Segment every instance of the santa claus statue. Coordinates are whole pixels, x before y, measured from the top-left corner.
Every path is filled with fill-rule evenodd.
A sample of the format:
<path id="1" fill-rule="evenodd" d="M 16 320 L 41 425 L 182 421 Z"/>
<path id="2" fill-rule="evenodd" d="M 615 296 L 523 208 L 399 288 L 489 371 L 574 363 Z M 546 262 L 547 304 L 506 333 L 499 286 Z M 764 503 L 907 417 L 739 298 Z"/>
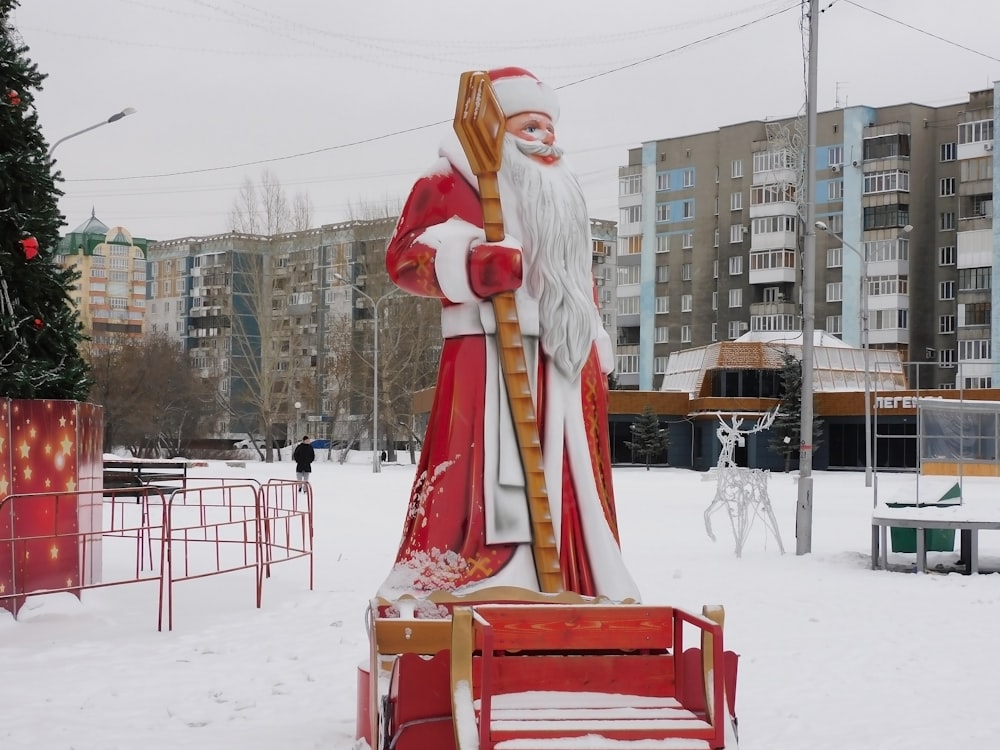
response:
<path id="1" fill-rule="evenodd" d="M 502 242 L 486 242 L 476 180 L 456 136 L 451 136 L 440 148 L 438 161 L 414 184 L 386 252 L 387 270 L 396 284 L 409 293 L 441 299 L 443 346 L 436 391 L 396 563 L 380 592 L 388 597 L 406 591 L 446 589 L 464 591 L 481 586 L 512 585 L 538 590 L 524 477 L 498 357 L 492 295 L 514 292 L 536 408 L 546 483 L 564 590 L 622 600 L 639 596 L 621 557 L 610 469 L 607 410 L 607 375 L 613 368 L 612 348 L 595 303 L 590 222 L 581 187 L 564 162 L 554 129 L 560 111 L 554 91 L 526 70 L 505 67 L 488 73 L 507 122 L 498 180 L 506 235 Z"/>

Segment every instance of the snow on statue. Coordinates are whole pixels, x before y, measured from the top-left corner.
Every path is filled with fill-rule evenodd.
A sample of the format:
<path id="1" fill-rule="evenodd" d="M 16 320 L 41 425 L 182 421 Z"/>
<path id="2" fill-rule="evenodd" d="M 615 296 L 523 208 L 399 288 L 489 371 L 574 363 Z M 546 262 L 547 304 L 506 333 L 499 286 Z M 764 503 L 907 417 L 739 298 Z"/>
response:
<path id="1" fill-rule="evenodd" d="M 443 346 L 435 396 L 396 564 L 379 593 L 390 597 L 404 591 L 467 589 L 485 585 L 511 585 L 537 589 L 525 484 L 498 358 L 492 296 L 513 290 L 534 394 L 545 476 L 564 589 L 587 595 L 604 595 L 613 599 L 638 598 L 636 587 L 621 558 L 611 477 L 607 424 L 607 375 L 613 367 L 612 348 L 596 307 L 589 218 L 580 184 L 565 164 L 554 130 L 560 109 L 553 90 L 521 68 L 504 68 L 488 73 L 506 121 L 499 185 L 507 236 L 502 242 L 486 243 L 476 180 L 456 136 L 442 143 L 438 161 L 413 187 L 386 252 L 386 265 L 394 282 L 409 293 L 441 299 Z"/>

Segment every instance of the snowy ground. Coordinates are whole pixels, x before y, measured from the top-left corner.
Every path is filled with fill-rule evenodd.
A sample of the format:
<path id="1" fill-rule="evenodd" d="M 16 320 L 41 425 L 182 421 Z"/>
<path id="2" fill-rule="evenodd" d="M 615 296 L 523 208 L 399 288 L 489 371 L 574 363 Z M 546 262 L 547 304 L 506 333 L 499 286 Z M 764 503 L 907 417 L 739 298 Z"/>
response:
<path id="1" fill-rule="evenodd" d="M 743 750 L 933 750 L 961 747 L 995 747 L 1000 730 L 996 699 L 1000 677 L 1000 577 L 873 572 L 869 568 L 871 495 L 861 474 L 816 472 L 813 554 L 795 556 L 794 522 L 796 489 L 793 475 L 773 475 L 769 488 L 788 554 L 782 555 L 758 526 L 738 560 L 722 514 L 714 518 L 719 542 L 709 541 L 701 517 L 715 490 L 706 475 L 677 469 L 615 468 L 623 550 L 646 601 L 698 610 L 706 602 L 726 605 L 727 646 L 741 653 L 737 706 Z M 252 577 L 243 573 L 179 584 L 176 593 L 174 632 L 156 632 L 156 584 L 146 583 L 85 592 L 81 602 L 67 595 L 31 598 L 17 621 L 0 610 L 0 747 L 4 750 L 109 750 L 205 748 L 350 750 L 354 744 L 357 665 L 367 657 L 364 608 L 392 564 L 414 468 L 389 464 L 376 476 L 362 453 L 343 466 L 322 461 L 315 466 L 316 586 L 309 592 L 304 562 L 279 565 L 265 587 L 262 610 L 254 609 Z M 291 464 L 249 464 L 245 470 L 214 463 L 196 474 L 292 478 Z M 1000 532 L 983 532 L 980 539 L 984 568 L 1000 569 Z M 880 498 L 912 490 L 914 476 L 881 474 Z M 1000 500 L 1000 480 L 969 480 L 965 492 Z M 129 565 L 132 553 L 127 546 L 108 544 L 106 566 Z M 931 564 L 951 564 L 958 554 L 930 554 Z M 911 562 L 912 556 L 890 555 L 891 563 Z"/>

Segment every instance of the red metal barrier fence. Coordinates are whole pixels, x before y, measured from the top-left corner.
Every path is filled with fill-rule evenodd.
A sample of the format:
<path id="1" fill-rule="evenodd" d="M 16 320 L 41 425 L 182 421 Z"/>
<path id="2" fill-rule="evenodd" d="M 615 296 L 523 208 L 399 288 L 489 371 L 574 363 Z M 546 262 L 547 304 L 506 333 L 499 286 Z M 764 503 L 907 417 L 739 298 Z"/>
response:
<path id="1" fill-rule="evenodd" d="M 159 582 L 157 626 L 173 627 L 174 587 L 176 583 L 251 569 L 255 572 L 255 606 L 261 607 L 264 580 L 270 576 L 273 564 L 299 559 L 307 560 L 309 590 L 314 584 L 313 551 L 312 490 L 300 495 L 296 481 L 272 480 L 262 484 L 253 479 L 199 478 L 188 480 L 188 487 L 170 492 L 154 487 L 105 490 L 101 523 L 94 523 L 89 532 L 76 518 L 78 503 L 83 495 L 93 495 L 93 491 L 11 495 L 0 501 L 0 518 L 11 520 L 0 528 L 18 529 L 13 520 L 25 514 L 39 519 L 28 534 L 0 533 L 0 559 L 10 561 L 11 581 L 0 582 L 0 606 L 16 614 L 29 594 L 69 592 L 79 597 L 82 590 L 151 581 Z M 120 554 L 105 565 L 104 543 L 112 544 L 125 539 L 132 545 L 130 565 L 122 568 Z M 39 502 L 45 504 L 45 513 L 36 513 Z"/>

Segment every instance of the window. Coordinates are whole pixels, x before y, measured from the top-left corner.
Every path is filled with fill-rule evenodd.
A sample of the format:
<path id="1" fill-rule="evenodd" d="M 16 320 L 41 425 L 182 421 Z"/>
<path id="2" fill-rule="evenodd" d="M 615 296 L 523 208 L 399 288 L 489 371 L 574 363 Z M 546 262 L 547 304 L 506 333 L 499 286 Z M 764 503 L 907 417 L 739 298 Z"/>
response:
<path id="1" fill-rule="evenodd" d="M 796 191 L 794 185 L 786 184 L 766 184 L 768 185 L 755 186 L 751 187 L 750 193 L 751 201 L 751 207 L 755 206 L 779 203 L 794 203 L 796 200 Z"/>
<path id="2" fill-rule="evenodd" d="M 956 320 L 955 315 L 943 315 L 938 317 L 939 334 L 947 334 L 954 333 L 956 329 Z"/>
<path id="3" fill-rule="evenodd" d="M 778 149 L 769 151 L 758 151 L 753 154 L 753 172 L 757 174 L 785 169 L 794 169 L 796 165 L 796 154 L 789 149 L 783 148 Z"/>
<path id="4" fill-rule="evenodd" d="M 939 300 L 950 300 L 955 298 L 955 281 L 943 281 L 939 283 Z"/>
<path id="5" fill-rule="evenodd" d="M 991 267 L 980 267 L 976 268 L 967 268 L 959 269 L 958 274 L 958 288 L 960 291 L 981 290 L 987 290 L 991 288 Z"/>
<path id="6" fill-rule="evenodd" d="M 669 172 L 658 172 L 656 175 L 656 191 L 666 191 L 670 189 Z"/>
<path id="7" fill-rule="evenodd" d="M 642 218 L 642 208 L 640 204 L 636 206 L 632 206 L 621 209 L 620 215 L 621 223 L 624 224 L 632 224 L 641 222 Z"/>
<path id="8" fill-rule="evenodd" d="M 731 163 L 731 178 L 741 178 L 743 175 L 743 164 L 742 160 L 733 160 Z"/>
<path id="9" fill-rule="evenodd" d="M 712 291 L 712 297 L 711 308 L 713 311 L 718 309 L 718 291 Z"/>
<path id="10" fill-rule="evenodd" d="M 713 247 L 718 248 L 719 244 L 720 232 L 717 226 L 714 231 L 714 236 Z"/>
<path id="11" fill-rule="evenodd" d="M 711 322 L 711 328 L 710 337 L 712 342 L 716 342 L 718 339 L 718 324 L 715 322 Z"/>
<path id="12" fill-rule="evenodd" d="M 684 263 L 681 268 L 682 272 L 682 281 L 692 281 L 692 263 Z"/>
<path id="13" fill-rule="evenodd" d="M 886 309 L 872 311 L 872 330 L 884 330 L 897 329 L 906 330 L 908 323 L 908 310 L 904 309 Z"/>
<path id="14" fill-rule="evenodd" d="M 622 255 L 641 254 L 642 250 L 642 235 L 632 235 L 630 236 L 620 236 L 618 239 L 618 254 Z"/>
<path id="15" fill-rule="evenodd" d="M 718 216 L 719 214 L 719 199 L 717 195 L 714 199 L 714 216 Z"/>
<path id="16" fill-rule="evenodd" d="M 956 355 L 956 349 L 943 349 L 938 351 L 938 360 L 940 368 L 954 368 L 957 360 Z"/>
<path id="17" fill-rule="evenodd" d="M 669 235 L 665 234 L 658 234 L 656 237 L 656 253 L 665 253 L 669 252 Z"/>
<path id="18" fill-rule="evenodd" d="M 909 224 L 909 209 L 908 204 L 890 204 L 890 205 L 863 207 L 863 230 L 870 230 L 882 228 L 901 227 Z"/>
<path id="19" fill-rule="evenodd" d="M 779 287 L 765 287 L 763 290 L 763 301 L 766 303 L 774 303 L 783 299 L 783 295 L 781 293 Z"/>
<path id="20" fill-rule="evenodd" d="M 831 214 L 826 218 L 825 222 L 829 228 L 830 232 L 841 234 L 843 231 L 843 218 L 842 214 Z"/>
<path id="21" fill-rule="evenodd" d="M 843 199 L 844 189 L 843 180 L 833 180 L 827 183 L 827 201 L 837 201 Z"/>
<path id="22" fill-rule="evenodd" d="M 656 267 L 656 279 L 657 283 L 668 283 L 670 279 L 670 270 L 668 266 L 662 265 Z"/>
<path id="23" fill-rule="evenodd" d="M 959 144 L 992 141 L 994 136 L 994 123 L 992 119 L 973 122 L 965 123 L 959 125 Z"/>
<path id="24" fill-rule="evenodd" d="M 629 266 L 618 266 L 618 286 L 638 285 L 641 280 L 641 267 L 638 265 L 633 265 Z"/>
<path id="25" fill-rule="evenodd" d="M 729 275 L 741 275 L 743 272 L 743 256 L 734 256 L 729 258 Z"/>
<path id="26" fill-rule="evenodd" d="M 945 143 L 940 145 L 940 161 L 944 162 L 949 161 L 954 161 L 957 157 L 957 146 L 955 142 Z"/>
<path id="27" fill-rule="evenodd" d="M 743 194 L 740 192 L 735 192 L 730 195 L 730 211 L 741 211 L 743 207 L 743 200 L 742 202 Z"/>
<path id="28" fill-rule="evenodd" d="M 898 133 L 864 139 L 863 145 L 863 160 L 869 160 L 882 159 L 902 156 L 906 157 L 910 156 L 910 135 L 905 133 Z"/>
<path id="29" fill-rule="evenodd" d="M 839 315 L 826 316 L 826 332 L 833 335 L 837 335 L 842 334 L 842 316 Z"/>
<path id="30" fill-rule="evenodd" d="M 869 296 L 893 295 L 903 295 L 908 294 L 908 277 L 904 276 L 886 275 L 882 276 L 872 276 L 867 279 Z"/>
<path id="31" fill-rule="evenodd" d="M 661 223 L 670 221 L 670 203 L 658 203 L 655 207 L 655 221 Z"/>
<path id="32" fill-rule="evenodd" d="M 654 330 L 654 343 L 669 343 L 669 326 L 657 326 Z"/>
<path id="33" fill-rule="evenodd" d="M 939 256 L 939 265 L 943 266 L 956 265 L 956 246 L 943 246 L 938 248 Z"/>
<path id="34" fill-rule="evenodd" d="M 744 228 L 742 224 L 738 224 L 730 226 L 730 243 L 741 243 L 743 240 Z"/>
<path id="35" fill-rule="evenodd" d="M 693 232 L 686 232 L 682 234 L 682 249 L 693 249 Z"/>
<path id="36" fill-rule="evenodd" d="M 964 326 L 984 326 L 990 324 L 991 307 L 991 303 L 987 302 L 971 303 L 959 306 L 961 314 L 964 309 L 962 324 Z"/>
<path id="37" fill-rule="evenodd" d="M 684 188 L 690 188 L 695 186 L 695 169 L 684 169 L 682 173 L 682 184 Z"/>
<path id="38" fill-rule="evenodd" d="M 666 373 L 669 356 L 658 356 L 654 358 L 654 374 L 662 374 Z"/>
<path id="39" fill-rule="evenodd" d="M 862 244 L 863 257 L 869 262 L 890 261 L 908 261 L 908 254 L 909 240 L 901 238 L 890 240 L 883 240 L 867 241 Z"/>
<path id="40" fill-rule="evenodd" d="M 863 189 L 864 194 L 871 194 L 895 191 L 909 191 L 909 171 L 901 170 L 886 170 L 864 174 Z"/>
<path id="41" fill-rule="evenodd" d="M 639 358 L 637 354 L 633 355 L 617 355 L 616 360 L 616 371 L 620 374 L 638 374 L 639 368 Z"/>
<path id="42" fill-rule="evenodd" d="M 750 254 L 750 272 L 772 269 L 784 268 L 785 269 L 796 269 L 796 264 L 795 251 L 791 250 L 772 250 L 768 251 L 755 251 Z"/>
<path id="43" fill-rule="evenodd" d="M 956 181 L 954 177 L 950 177 L 946 178 L 941 178 L 939 185 L 939 196 L 951 196 L 955 195 L 956 189 Z"/>
<path id="44" fill-rule="evenodd" d="M 837 302 L 842 301 L 842 282 L 826 283 L 826 302 Z"/>
<path id="45" fill-rule="evenodd" d="M 941 212 L 939 219 L 939 229 L 943 231 L 952 230 L 955 228 L 955 212 Z"/>
<path id="46" fill-rule="evenodd" d="M 991 156 L 985 157 L 963 159 L 960 166 L 962 182 L 985 181 L 992 181 L 993 177 L 993 160 Z"/>
<path id="47" fill-rule="evenodd" d="M 620 178 L 619 183 L 620 190 L 619 194 L 620 196 L 633 195 L 641 193 L 641 173 Z"/>
<path id="48" fill-rule="evenodd" d="M 691 343 L 692 338 L 691 333 L 691 325 L 681 325 L 681 343 Z"/>
<path id="49" fill-rule="evenodd" d="M 617 297 L 617 313 L 620 315 L 635 315 L 639 314 L 639 296 L 629 296 L 627 297 Z"/>
<path id="50" fill-rule="evenodd" d="M 734 339 L 739 338 L 743 330 L 743 328 L 740 321 L 729 321 L 727 329 L 727 337 L 730 339 Z"/>
<path id="51" fill-rule="evenodd" d="M 844 150 L 842 145 L 836 145 L 834 146 L 830 146 L 828 150 L 828 166 L 839 165 L 843 165 L 843 156 Z"/>
<path id="52" fill-rule="evenodd" d="M 737 308 L 742 307 L 742 288 L 729 289 L 729 308 Z"/>
<path id="53" fill-rule="evenodd" d="M 670 299 L 668 295 L 664 295 L 655 297 L 655 312 L 658 314 L 669 314 L 669 301 Z"/>
<path id="54" fill-rule="evenodd" d="M 765 233 L 795 232 L 797 228 L 797 219 L 793 216 L 769 216 L 767 217 L 756 218 L 752 220 L 752 231 L 754 235 L 767 234 Z"/>
<path id="55" fill-rule="evenodd" d="M 964 389 L 975 389 L 980 388 L 987 389 L 992 387 L 992 378 L 989 376 L 981 376 L 977 377 L 964 377 Z"/>
<path id="56" fill-rule="evenodd" d="M 835 268 L 842 267 L 843 249 L 842 247 L 836 247 L 832 248 L 828 248 L 826 254 L 827 258 L 826 263 L 826 268 Z"/>
<path id="57" fill-rule="evenodd" d="M 713 262 L 713 278 L 718 280 L 719 274 L 718 272 L 719 268 L 719 262 L 716 258 Z"/>
<path id="58" fill-rule="evenodd" d="M 695 207 L 694 200 L 685 200 L 681 202 L 682 219 L 694 219 L 694 209 Z"/>
<path id="59" fill-rule="evenodd" d="M 959 361 L 981 360 L 989 360 L 991 357 L 991 339 L 976 339 L 974 340 L 966 340 L 958 342 L 958 357 Z"/>
<path id="60" fill-rule="evenodd" d="M 681 297 L 681 312 L 691 312 L 693 307 L 693 295 L 689 294 L 683 294 Z"/>

